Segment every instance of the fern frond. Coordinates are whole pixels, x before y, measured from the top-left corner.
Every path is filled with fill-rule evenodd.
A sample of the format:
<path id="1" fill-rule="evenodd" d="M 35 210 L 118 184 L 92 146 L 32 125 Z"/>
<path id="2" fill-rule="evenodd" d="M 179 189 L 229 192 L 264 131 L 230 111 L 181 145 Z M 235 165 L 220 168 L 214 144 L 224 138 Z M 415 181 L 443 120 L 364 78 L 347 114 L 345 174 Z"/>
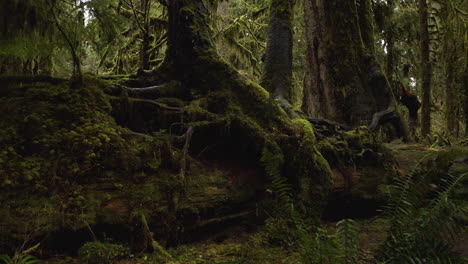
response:
<path id="1" fill-rule="evenodd" d="M 359 230 L 356 224 L 353 220 L 349 219 L 345 219 L 338 222 L 337 225 L 336 235 L 341 249 L 341 256 L 342 260 L 341 263 L 350 264 L 357 263 L 358 259 L 359 241 Z"/>
<path id="2" fill-rule="evenodd" d="M 404 196 L 398 200 L 400 205 L 394 210 L 390 212 L 396 215 L 391 216 L 391 227 L 389 236 L 383 247 L 383 258 L 391 263 L 456 263 L 461 258 L 457 255 L 452 253 L 452 246 L 457 240 L 465 227 L 461 222 L 457 220 L 460 217 L 466 217 L 466 210 L 457 205 L 449 196 L 457 186 L 459 186 L 468 173 L 464 173 L 459 175 L 446 175 L 441 179 L 442 185 L 436 196 L 429 201 L 426 205 L 422 207 L 411 202 Z M 406 181 L 407 187 L 399 183 L 397 189 L 407 192 L 410 190 L 415 190 L 418 183 Z M 424 196 L 419 196 L 419 200 L 423 200 Z"/>
<path id="3" fill-rule="evenodd" d="M 6 255 L 0 255 L 0 260 L 2 264 L 8 264 L 12 263 L 12 260 L 10 256 Z"/>
<path id="4" fill-rule="evenodd" d="M 415 201 L 419 201 L 422 194 L 414 183 L 414 179 L 422 163 L 426 161 L 435 155 L 437 155 L 433 153 L 429 153 L 420 159 L 418 161 L 410 173 L 400 178 L 396 178 L 393 187 L 394 191 L 390 193 L 388 204 L 384 208 L 384 213 L 394 221 L 399 221 L 411 215 L 415 206 Z M 419 177 L 424 178 L 427 174 L 423 174 Z M 423 181 L 420 178 L 419 181 Z"/>

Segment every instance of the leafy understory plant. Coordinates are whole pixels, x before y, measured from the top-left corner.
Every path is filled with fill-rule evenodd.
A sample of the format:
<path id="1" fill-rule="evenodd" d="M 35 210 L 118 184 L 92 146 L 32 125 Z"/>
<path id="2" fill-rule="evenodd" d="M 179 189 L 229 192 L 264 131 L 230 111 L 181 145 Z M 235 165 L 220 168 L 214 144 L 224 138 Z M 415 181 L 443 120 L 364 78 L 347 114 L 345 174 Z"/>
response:
<path id="1" fill-rule="evenodd" d="M 34 251 L 39 247 L 40 243 L 39 243 L 34 246 L 28 249 L 24 250 L 20 250 L 18 251 L 11 257 L 8 255 L 0 255 L 0 263 L 5 264 L 33 264 L 40 263 L 40 260 L 29 254 Z"/>
<path id="2" fill-rule="evenodd" d="M 463 258 L 452 251 L 453 247 L 460 235 L 467 231 L 463 220 L 468 216 L 466 209 L 455 200 L 451 198 L 451 194 L 460 186 L 462 181 L 468 176 L 468 172 L 457 175 L 446 174 L 442 176 L 437 191 L 430 192 L 427 188 L 428 184 L 425 180 L 426 174 L 415 176 L 414 172 L 396 180 L 394 187 L 394 194 L 390 196 L 390 201 L 385 211 L 390 220 L 391 225 L 387 239 L 381 249 L 379 257 L 383 263 L 464 263 Z"/>
<path id="3" fill-rule="evenodd" d="M 78 250 L 78 254 L 82 263 L 91 264 L 106 264 L 115 263 L 119 259 L 130 256 L 130 252 L 129 249 L 122 245 L 108 243 L 97 241 L 87 242 Z"/>
<path id="4" fill-rule="evenodd" d="M 316 264 L 333 264 L 337 263 L 350 264 L 358 263 L 359 243 L 359 230 L 355 222 L 350 219 L 345 219 L 337 222 L 335 232 L 331 233 L 322 227 L 318 227 L 315 232 L 309 232 L 305 230 L 301 230 L 301 255 L 303 263 Z"/>

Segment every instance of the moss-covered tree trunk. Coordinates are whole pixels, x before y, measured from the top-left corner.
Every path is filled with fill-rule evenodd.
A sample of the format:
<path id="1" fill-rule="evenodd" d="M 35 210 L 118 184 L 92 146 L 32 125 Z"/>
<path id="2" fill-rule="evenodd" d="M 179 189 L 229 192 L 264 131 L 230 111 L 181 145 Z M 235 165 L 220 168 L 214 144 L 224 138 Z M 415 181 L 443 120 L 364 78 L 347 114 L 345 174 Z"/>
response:
<path id="1" fill-rule="evenodd" d="M 454 63 L 456 60 L 456 49 L 451 42 L 451 44 L 447 43 L 448 46 L 447 53 L 445 57 L 446 60 L 445 65 L 446 77 L 445 81 L 446 99 L 445 105 L 446 109 L 446 125 L 447 131 L 450 136 L 457 136 L 457 128 L 456 130 L 458 120 L 457 116 L 457 110 L 459 106 L 459 102 L 456 89 L 455 79 L 456 71 Z"/>
<path id="2" fill-rule="evenodd" d="M 292 58 L 293 40 L 292 27 L 293 9 L 295 0 L 274 0 L 271 2 L 270 13 L 270 18 L 267 45 L 265 56 L 265 66 L 261 84 L 265 88 L 284 104 L 290 104 L 283 100 L 291 101 L 292 73 Z"/>
<path id="3" fill-rule="evenodd" d="M 465 137 L 468 137 L 468 63 L 466 63 L 465 69 L 465 73 L 463 78 L 464 96 L 464 105 L 465 123 Z"/>
<path id="4" fill-rule="evenodd" d="M 357 9 L 359 22 L 359 28 L 364 46 L 366 51 L 367 55 L 375 55 L 374 22 L 374 17 L 372 7 L 372 0 L 356 0 Z"/>
<path id="5" fill-rule="evenodd" d="M 141 0 L 140 5 L 140 9 L 134 12 L 141 12 L 141 21 L 137 22 L 141 32 L 141 36 L 140 59 L 140 65 L 141 69 L 146 70 L 150 69 L 150 59 L 149 52 L 151 43 L 150 28 L 150 18 L 151 20 L 150 12 L 152 1 L 150 0 Z M 137 15 L 135 15 L 135 19 L 139 19 Z"/>
<path id="6" fill-rule="evenodd" d="M 213 33 L 210 26 L 210 10 L 214 10 L 210 0 L 171 0 L 169 4 L 168 46 L 165 61 L 160 69 L 154 72 L 167 80 L 177 80 L 185 89 L 187 97 L 196 99 L 204 98 L 203 105 L 199 105 L 197 111 L 202 111 L 202 118 L 193 115 L 188 108 L 189 120 L 184 120 L 189 124 L 193 122 L 193 134 L 191 147 L 192 151 L 199 146 L 205 147 L 217 139 L 232 143 L 236 150 L 223 148 L 223 152 L 243 153 L 253 162 L 264 168 L 264 173 L 271 180 L 285 179 L 296 187 L 295 195 L 305 204 L 323 206 L 331 187 L 331 174 L 330 167 L 316 147 L 316 142 L 311 124 L 304 120 L 293 122 L 279 106 L 271 103 L 270 96 L 265 89 L 254 83 L 246 81 L 233 67 L 221 59 L 217 53 L 212 37 Z M 280 34 L 289 35 L 287 30 Z M 291 48 L 287 44 L 286 51 Z M 248 153 L 244 153 L 244 149 L 248 149 Z M 282 59 L 278 63 L 285 63 Z M 239 155 L 239 159 L 246 158 Z"/>
<path id="7" fill-rule="evenodd" d="M 327 118 L 336 120 L 338 110 L 331 77 L 331 72 L 328 66 L 327 52 L 331 51 L 327 45 L 327 37 L 328 31 L 325 24 L 325 13 L 323 1 L 311 0 L 306 0 L 304 4 L 307 47 L 306 46 L 307 58 L 307 70 L 305 78 L 305 84 L 303 104 L 303 110 L 307 115 L 320 118 Z"/>
<path id="8" fill-rule="evenodd" d="M 421 81 L 422 99 L 421 122 L 421 132 L 422 136 L 429 134 L 431 130 L 431 118 L 430 107 L 431 89 L 432 67 L 430 60 L 430 42 L 428 28 L 428 6 L 426 0 L 418 0 L 418 7 L 420 19 L 420 53 Z"/>
<path id="9" fill-rule="evenodd" d="M 202 93 L 211 90 L 216 90 L 222 88 L 219 85 L 226 76 L 215 74 L 220 73 L 219 64 L 219 57 L 216 51 L 210 26 L 210 5 L 204 0 L 173 0 L 169 2 L 168 11 L 169 15 L 167 48 L 165 60 L 160 70 L 166 79 L 177 80 L 183 84 L 188 94 L 192 95 Z"/>
<path id="10" fill-rule="evenodd" d="M 349 1 L 327 0 L 305 0 L 305 14 L 308 68 L 305 83 L 303 111 L 310 116 L 330 119 L 342 123 L 354 126 L 371 124 L 374 113 L 382 111 L 395 104 L 395 100 L 387 81 L 374 57 L 373 14 L 370 0 Z"/>
<path id="11" fill-rule="evenodd" d="M 395 24 L 393 20 L 395 7 L 395 1 L 391 0 L 387 0 L 388 10 L 388 14 L 385 20 L 385 24 L 383 25 L 387 54 L 386 59 L 386 63 L 385 72 L 387 77 L 393 86 L 395 82 L 395 67 L 394 63 L 395 59 L 395 49 L 394 51 L 395 42 L 394 38 L 395 34 Z"/>

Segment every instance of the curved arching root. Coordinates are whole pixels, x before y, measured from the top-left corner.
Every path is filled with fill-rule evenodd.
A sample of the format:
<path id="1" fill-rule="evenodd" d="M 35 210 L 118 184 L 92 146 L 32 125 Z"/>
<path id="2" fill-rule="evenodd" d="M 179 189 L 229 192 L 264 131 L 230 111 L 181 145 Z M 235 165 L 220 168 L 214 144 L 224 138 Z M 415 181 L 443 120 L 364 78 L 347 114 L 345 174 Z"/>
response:
<path id="1" fill-rule="evenodd" d="M 386 122 L 390 119 L 393 118 L 394 110 L 393 106 L 390 106 L 385 110 L 378 112 L 374 113 L 373 116 L 371 124 L 368 127 L 369 130 L 375 130 L 381 125 Z"/>

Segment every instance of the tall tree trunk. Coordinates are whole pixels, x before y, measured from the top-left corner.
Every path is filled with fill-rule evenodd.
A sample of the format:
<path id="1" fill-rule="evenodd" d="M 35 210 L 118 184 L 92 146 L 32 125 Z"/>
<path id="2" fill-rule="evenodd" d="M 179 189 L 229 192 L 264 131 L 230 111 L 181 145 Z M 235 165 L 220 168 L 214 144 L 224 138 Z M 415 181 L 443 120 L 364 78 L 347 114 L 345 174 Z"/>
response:
<path id="1" fill-rule="evenodd" d="M 254 83 L 246 81 L 234 68 L 219 57 L 214 44 L 210 24 L 210 10 L 214 11 L 211 0 L 170 0 L 168 7 L 169 16 L 168 35 L 168 46 L 164 63 L 154 74 L 165 80 L 177 80 L 182 84 L 189 98 L 208 96 L 197 108 L 204 108 L 199 113 L 206 113 L 210 120 L 194 121 L 193 136 L 192 140 L 203 147 L 212 143 L 213 135 L 223 134 L 230 139 L 240 140 L 238 144 L 233 142 L 233 148 L 248 149 L 250 154 L 265 166 L 265 174 L 274 177 L 287 177 L 297 188 L 297 196 L 306 204 L 314 204 L 322 206 L 327 197 L 330 186 L 331 170 L 316 147 L 316 142 L 310 124 L 303 120 L 293 122 L 278 105 L 271 103 L 270 96 L 265 89 Z M 208 134 L 203 130 L 216 129 Z M 306 135 L 311 136 L 305 141 L 301 139 Z M 290 172 L 286 173 L 286 167 Z"/>
<path id="2" fill-rule="evenodd" d="M 140 4 L 141 4 L 140 9 L 142 13 L 142 17 L 143 21 L 141 23 L 141 27 L 142 40 L 140 54 L 140 63 L 141 63 L 140 67 L 144 70 L 148 70 L 150 67 L 149 58 L 149 54 L 148 54 L 150 47 L 150 24 L 149 26 L 150 20 L 150 16 L 151 0 L 142 0 Z"/>
<path id="3" fill-rule="evenodd" d="M 367 55 L 375 55 L 374 23 L 374 19 L 372 7 L 372 1 L 368 0 L 356 0 L 357 9 L 359 21 L 359 27 L 363 43 L 366 50 Z"/>
<path id="4" fill-rule="evenodd" d="M 465 73 L 463 77 L 463 81 L 464 99 L 464 106 L 465 124 L 465 137 L 468 137 L 468 48 L 467 50 L 467 58 L 466 56 L 467 61 L 465 67 Z"/>
<path id="5" fill-rule="evenodd" d="M 394 95 L 387 80 L 375 58 L 374 53 L 373 14 L 371 0 L 342 1 L 338 0 L 305 0 L 304 9 L 305 15 L 307 50 L 307 69 L 304 87 L 303 111 L 309 116 L 330 119 L 334 121 L 352 126 L 367 126 L 375 128 L 385 123 L 391 123 L 396 134 L 392 135 L 388 134 L 388 138 L 401 137 L 406 138 L 407 134 L 398 110 Z M 385 115 L 386 121 L 382 121 Z"/>
<path id="6" fill-rule="evenodd" d="M 309 116 L 327 118 L 338 122 L 353 125 L 360 125 L 371 117 L 362 117 L 363 112 L 371 113 L 373 109 L 362 109 L 359 105 L 368 105 L 372 106 L 372 102 L 364 104 L 357 101 L 364 98 L 364 87 L 361 69 L 363 68 L 364 46 L 361 35 L 359 23 L 359 16 L 355 1 L 321 0 L 306 0 L 305 6 L 308 65 L 304 96 L 304 110 Z"/>
<path id="7" fill-rule="evenodd" d="M 150 47 L 150 39 L 149 35 L 145 34 L 144 35 L 142 41 L 140 54 L 141 58 L 141 66 L 140 66 L 143 70 L 147 70 L 150 68 L 149 61 L 149 56 L 148 52 Z"/>
<path id="8" fill-rule="evenodd" d="M 210 26 L 210 13 L 208 4 L 206 0 L 170 0 L 168 6 L 169 18 L 167 47 L 165 59 L 163 64 L 159 71 L 166 79 L 179 81 L 186 87 L 187 95 L 195 95 L 222 88 L 220 84 L 227 79 L 226 65 L 219 65 L 220 62 L 213 39 L 213 35 Z"/>
<path id="9" fill-rule="evenodd" d="M 428 28 L 428 6 L 426 0 L 418 0 L 418 5 L 420 20 L 420 53 L 421 59 L 420 63 L 421 73 L 421 79 L 422 99 L 421 122 L 421 132 L 422 136 L 429 134 L 431 130 L 431 108 L 430 104 L 431 94 L 431 89 L 432 67 L 430 60 L 430 42 Z"/>
<path id="10" fill-rule="evenodd" d="M 336 121 L 338 111 L 334 93 L 334 88 L 330 74 L 331 74 L 328 64 L 328 56 L 327 52 L 329 52 L 327 39 L 328 31 L 325 24 L 325 13 L 323 1 L 317 0 L 305 0 L 304 5 L 304 12 L 306 28 L 305 32 L 306 36 L 306 65 L 307 65 L 304 83 L 304 96 L 302 110 L 309 116 L 320 118 L 328 118 Z"/>
<path id="11" fill-rule="evenodd" d="M 328 0 L 305 0 L 305 13 L 307 50 L 307 71 L 305 81 L 303 111 L 310 116 L 325 118 L 350 125 L 370 125 L 372 114 L 389 105 L 390 97 L 387 102 L 378 102 L 384 105 L 377 105 L 372 86 L 369 81 L 374 72 L 379 71 L 378 66 L 373 58 L 374 46 L 373 28 L 371 4 L 369 0 L 350 1 Z"/>
<path id="12" fill-rule="evenodd" d="M 457 108 L 459 100 L 456 91 L 454 79 L 455 79 L 455 74 L 454 63 L 456 59 L 454 55 L 455 50 L 450 50 L 449 47 L 448 54 L 444 57 L 446 57 L 445 67 L 447 72 L 445 73 L 446 79 L 445 87 L 446 91 L 446 100 L 445 104 L 446 108 L 446 123 L 447 131 L 450 136 L 456 136 L 456 122 L 458 122 L 457 117 Z M 448 43 L 447 43 L 448 46 L 453 45 Z"/>
<path id="13" fill-rule="evenodd" d="M 270 10 L 270 18 L 267 45 L 265 56 L 265 67 L 261 82 L 261 85 L 282 102 L 283 104 L 290 105 L 288 101 L 291 101 L 292 73 L 292 58 L 293 40 L 292 27 L 293 9 L 295 0 L 272 0 Z"/>
<path id="14" fill-rule="evenodd" d="M 394 59 L 395 61 L 394 38 L 394 34 L 395 34 L 393 18 L 394 14 L 395 4 L 394 0 L 387 0 L 389 11 L 388 16 L 386 20 L 387 21 L 384 26 L 384 34 L 387 54 L 386 55 L 386 64 L 385 71 L 386 75 L 389 80 L 390 84 L 395 88 L 395 64 Z"/>

